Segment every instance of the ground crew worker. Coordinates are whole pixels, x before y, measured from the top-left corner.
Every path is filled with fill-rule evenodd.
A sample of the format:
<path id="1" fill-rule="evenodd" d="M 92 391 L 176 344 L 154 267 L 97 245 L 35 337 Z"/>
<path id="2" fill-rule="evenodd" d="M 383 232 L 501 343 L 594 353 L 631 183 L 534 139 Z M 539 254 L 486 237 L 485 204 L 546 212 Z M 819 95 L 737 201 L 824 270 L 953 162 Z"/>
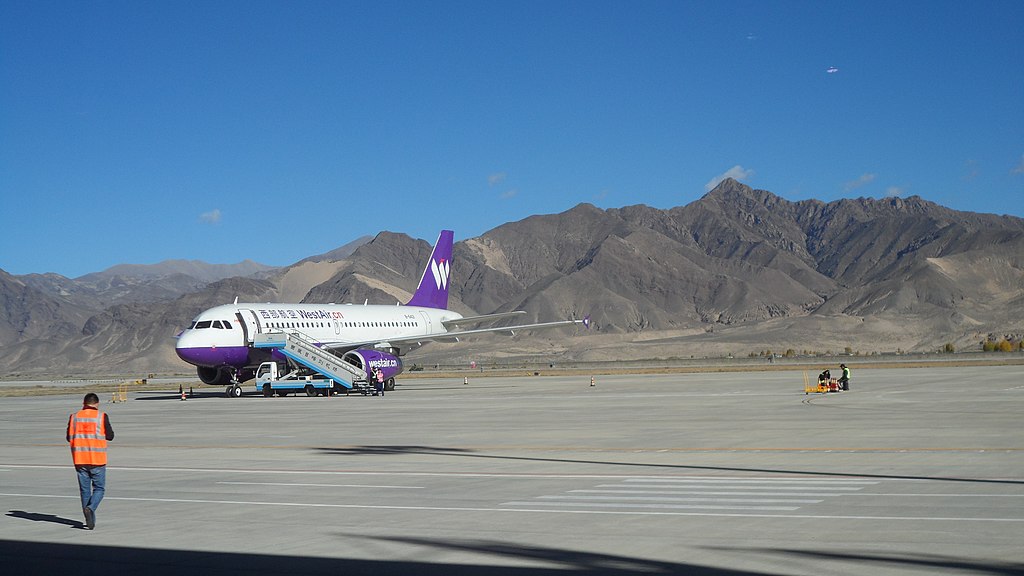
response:
<path id="1" fill-rule="evenodd" d="M 77 472 L 86 530 L 92 530 L 95 526 L 95 513 L 105 493 L 105 472 L 107 461 L 107 442 L 114 439 L 114 433 L 108 417 L 98 409 L 99 399 L 96 394 L 90 392 L 84 397 L 82 410 L 70 415 L 67 430 L 66 438 L 70 445 L 74 465 Z"/>
<path id="2" fill-rule="evenodd" d="M 840 364 L 840 368 L 842 369 L 842 375 L 839 380 L 842 390 L 846 391 L 849 390 L 850 370 L 845 364 Z"/>
<path id="3" fill-rule="evenodd" d="M 382 371 L 379 367 L 375 371 L 376 389 L 380 396 L 384 396 L 384 376 Z"/>

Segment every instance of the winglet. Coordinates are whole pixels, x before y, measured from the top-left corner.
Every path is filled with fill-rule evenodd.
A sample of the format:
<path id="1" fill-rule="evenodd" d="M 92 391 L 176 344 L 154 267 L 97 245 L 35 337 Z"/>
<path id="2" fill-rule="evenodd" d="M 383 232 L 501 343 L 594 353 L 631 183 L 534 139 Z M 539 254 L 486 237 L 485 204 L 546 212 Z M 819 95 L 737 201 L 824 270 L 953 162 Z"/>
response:
<path id="1" fill-rule="evenodd" d="M 585 315 L 582 322 L 586 329 L 590 329 L 591 322 L 590 315 L 588 314 L 586 315 Z"/>
<path id="2" fill-rule="evenodd" d="M 435 244 L 429 260 L 425 268 L 419 284 L 415 293 L 407 305 L 443 309 L 447 308 L 451 258 L 453 242 L 453 230 L 442 230 Z"/>

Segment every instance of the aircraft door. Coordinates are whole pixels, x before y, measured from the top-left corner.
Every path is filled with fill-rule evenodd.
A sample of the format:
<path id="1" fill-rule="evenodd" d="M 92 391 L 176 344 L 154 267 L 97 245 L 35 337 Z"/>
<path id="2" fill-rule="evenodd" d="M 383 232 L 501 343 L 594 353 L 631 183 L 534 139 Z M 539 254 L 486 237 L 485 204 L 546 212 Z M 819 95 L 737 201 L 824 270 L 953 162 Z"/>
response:
<path id="1" fill-rule="evenodd" d="M 241 322 L 247 344 L 252 343 L 254 335 L 261 333 L 262 331 L 257 314 L 252 309 L 240 309 L 237 315 Z"/>
<path id="2" fill-rule="evenodd" d="M 423 332 L 424 334 L 428 334 L 432 333 L 432 323 L 429 315 L 421 311 L 420 314 L 422 318 L 424 323 Z"/>

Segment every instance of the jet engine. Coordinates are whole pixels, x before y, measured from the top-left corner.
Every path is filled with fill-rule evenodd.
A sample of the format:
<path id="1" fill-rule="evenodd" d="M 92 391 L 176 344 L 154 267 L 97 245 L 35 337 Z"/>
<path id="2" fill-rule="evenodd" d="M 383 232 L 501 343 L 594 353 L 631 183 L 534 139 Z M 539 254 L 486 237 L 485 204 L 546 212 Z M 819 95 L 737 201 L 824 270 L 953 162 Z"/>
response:
<path id="1" fill-rule="evenodd" d="M 376 369 L 380 369 L 383 373 L 385 384 L 385 390 L 394 390 L 394 378 L 404 370 L 401 359 L 394 355 L 374 349 L 358 349 L 344 353 L 343 360 L 355 366 L 363 369 L 369 374 Z"/>
<path id="2" fill-rule="evenodd" d="M 197 369 L 197 374 L 199 378 L 204 384 L 213 385 L 226 385 L 231 383 L 231 370 L 221 367 L 198 366 Z"/>

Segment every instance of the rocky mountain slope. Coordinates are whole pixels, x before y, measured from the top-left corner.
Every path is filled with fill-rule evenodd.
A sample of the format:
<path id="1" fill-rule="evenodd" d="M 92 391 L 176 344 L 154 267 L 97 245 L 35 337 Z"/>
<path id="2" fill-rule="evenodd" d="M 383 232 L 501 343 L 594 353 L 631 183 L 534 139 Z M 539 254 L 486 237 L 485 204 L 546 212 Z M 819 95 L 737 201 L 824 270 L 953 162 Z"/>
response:
<path id="1" fill-rule="evenodd" d="M 414 353 L 424 362 L 544 355 L 566 359 L 648 358 L 748 352 L 752 350 L 931 350 L 949 341 L 963 350 L 989 334 L 1024 334 L 1024 219 L 953 211 L 917 197 L 795 202 L 727 180 L 698 201 L 666 211 L 639 205 L 605 211 L 584 203 L 560 214 L 529 217 L 455 244 L 450 307 L 465 314 L 521 309 L 528 311 L 527 321 L 592 316 L 592 331 L 561 330 L 507 338 L 489 337 L 469 344 L 432 345 Z M 0 343 L 4 348 L 0 363 L 8 372 L 101 370 L 187 371 L 173 353 L 173 336 L 201 309 L 233 300 L 378 303 L 406 302 L 418 281 L 431 246 L 401 234 L 384 232 L 343 259 L 312 258 L 287 268 L 212 282 L 172 298 L 122 296 L 113 305 L 56 278 L 30 278 L 0 274 Z"/>

